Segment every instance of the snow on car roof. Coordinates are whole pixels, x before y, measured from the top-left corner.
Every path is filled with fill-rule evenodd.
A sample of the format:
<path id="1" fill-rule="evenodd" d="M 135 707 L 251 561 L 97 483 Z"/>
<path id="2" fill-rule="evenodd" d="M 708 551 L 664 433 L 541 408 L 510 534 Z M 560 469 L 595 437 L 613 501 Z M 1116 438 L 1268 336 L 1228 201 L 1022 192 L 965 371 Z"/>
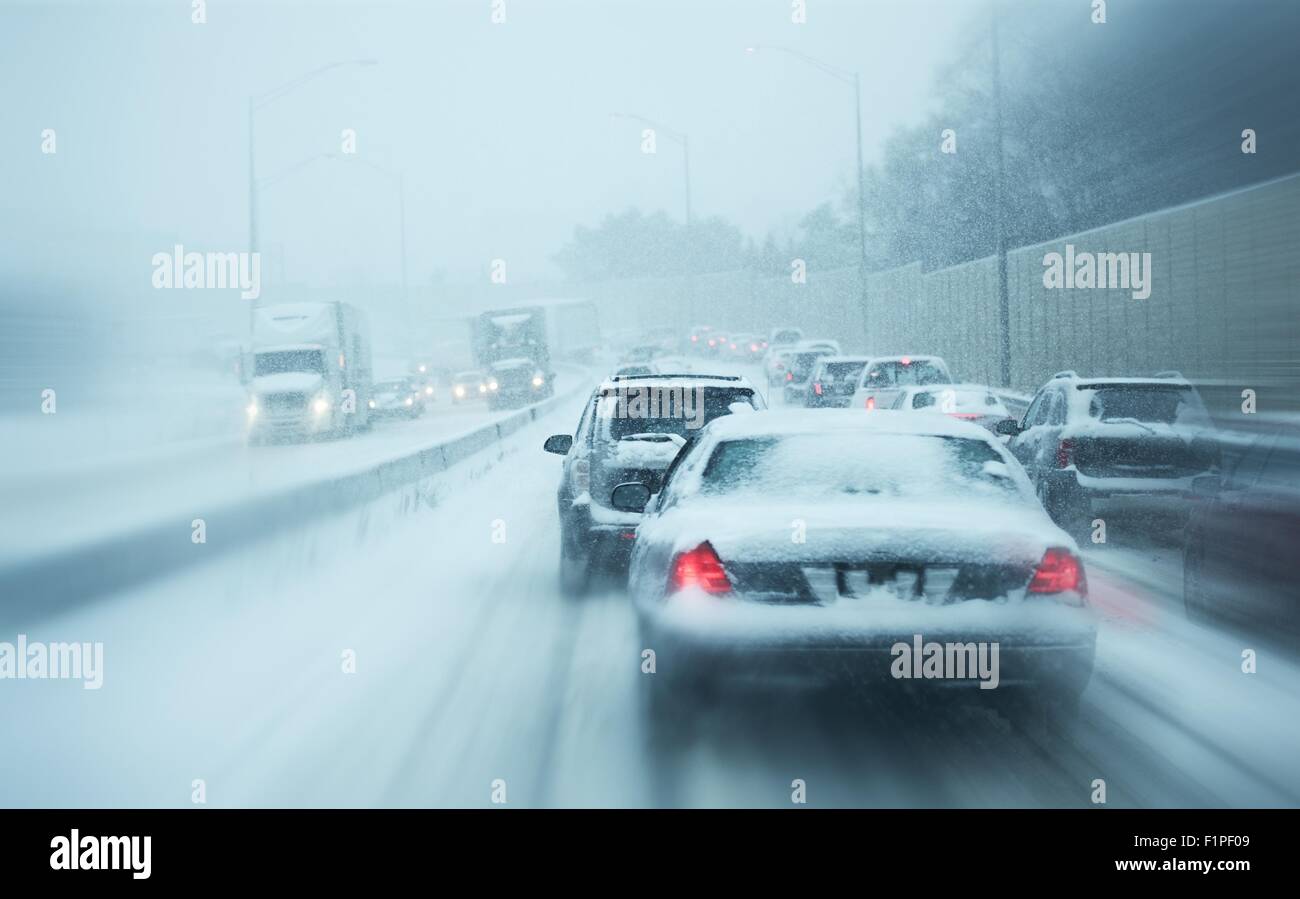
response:
<path id="1" fill-rule="evenodd" d="M 866 355 L 831 355 L 823 357 L 820 361 L 822 364 L 843 363 L 862 363 L 864 364 L 873 357 Z"/>
<path id="2" fill-rule="evenodd" d="M 981 392 L 994 393 L 993 388 L 988 385 L 975 383 L 953 383 L 949 384 L 909 385 L 902 389 L 909 393 L 938 392 L 946 390 L 959 391 Z"/>
<path id="3" fill-rule="evenodd" d="M 601 390 L 615 390 L 622 388 L 657 387 L 661 388 L 709 386 L 752 389 L 750 382 L 746 378 L 735 376 L 683 373 L 681 374 L 654 374 L 642 376 L 617 376 L 602 382 Z"/>
<path id="4" fill-rule="evenodd" d="M 880 362 L 899 361 L 906 359 L 910 362 L 940 362 L 946 364 L 945 360 L 941 357 L 934 355 L 923 355 L 902 353 L 902 354 L 869 356 L 870 361 L 878 363 Z"/>
<path id="5" fill-rule="evenodd" d="M 1077 375 L 1072 378 L 1063 379 L 1073 382 L 1079 389 L 1087 389 L 1094 385 L 1155 385 L 1185 387 L 1191 386 L 1187 379 L 1174 377 L 1090 377 L 1086 378 Z"/>
<path id="6" fill-rule="evenodd" d="M 889 410 L 866 411 L 858 410 L 768 410 L 745 416 L 727 416 L 717 419 L 709 425 L 709 433 L 717 439 L 729 439 L 828 432 L 859 431 L 871 433 L 972 438 L 987 442 L 992 439 L 988 431 L 974 424 L 944 416 L 924 416 Z"/>

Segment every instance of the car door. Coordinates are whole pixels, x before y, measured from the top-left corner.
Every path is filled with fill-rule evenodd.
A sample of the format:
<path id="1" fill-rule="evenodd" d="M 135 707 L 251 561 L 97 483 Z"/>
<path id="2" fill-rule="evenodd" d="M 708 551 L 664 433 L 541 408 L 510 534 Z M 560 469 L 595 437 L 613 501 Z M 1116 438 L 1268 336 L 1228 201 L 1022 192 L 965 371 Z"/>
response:
<path id="1" fill-rule="evenodd" d="M 1048 388 L 1042 388 L 1034 397 L 1020 423 L 1021 432 L 1008 442 L 1008 449 L 1020 462 L 1032 479 L 1036 480 L 1037 474 L 1033 469 L 1034 453 L 1034 443 L 1038 436 L 1037 428 L 1043 422 L 1045 410 L 1051 405 L 1051 394 Z"/>

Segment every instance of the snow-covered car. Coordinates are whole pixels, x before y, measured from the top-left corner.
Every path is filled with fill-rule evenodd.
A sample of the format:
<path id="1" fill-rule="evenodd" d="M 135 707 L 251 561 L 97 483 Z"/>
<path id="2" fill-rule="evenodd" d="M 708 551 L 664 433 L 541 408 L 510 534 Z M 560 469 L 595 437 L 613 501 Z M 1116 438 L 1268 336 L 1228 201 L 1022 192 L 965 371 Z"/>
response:
<path id="1" fill-rule="evenodd" d="M 987 385 L 973 384 L 948 384 L 922 387 L 914 386 L 905 388 L 899 395 L 891 408 L 898 411 L 946 414 L 957 419 L 966 420 L 992 431 L 996 430 L 1001 422 L 1015 422 L 1014 418 L 1000 398 Z"/>
<path id="2" fill-rule="evenodd" d="M 458 404 L 471 401 L 485 400 L 488 392 L 487 378 L 482 371 L 477 370 L 460 371 L 452 376 L 450 386 L 451 399 L 453 404 Z"/>
<path id="3" fill-rule="evenodd" d="M 818 361 L 809 384 L 804 404 L 811 408 L 835 408 L 848 406 L 869 357 L 859 356 L 830 355 L 821 357 Z"/>
<path id="4" fill-rule="evenodd" d="M 408 378 L 378 382 L 373 386 L 368 405 L 371 417 L 397 417 L 418 418 L 425 410 L 425 396 L 418 383 Z"/>
<path id="5" fill-rule="evenodd" d="M 876 410 L 890 409 L 904 388 L 911 386 L 927 386 L 953 383 L 947 364 L 942 358 L 935 356 L 898 355 L 872 357 L 864 369 L 850 405 L 859 409 Z"/>
<path id="6" fill-rule="evenodd" d="M 581 594 L 587 587 L 593 574 L 621 573 L 626 563 L 641 515 L 613 509 L 609 497 L 616 484 L 636 480 L 657 489 L 659 479 L 683 447 L 694 441 L 708 422 L 742 408 L 753 411 L 766 407 L 763 397 L 746 379 L 730 376 L 667 375 L 608 379 L 595 390 L 586 404 L 574 435 L 553 435 L 545 441 L 544 450 L 565 456 L 557 496 L 561 533 L 561 587 L 570 594 Z"/>
<path id="7" fill-rule="evenodd" d="M 1084 378 L 1069 370 L 1055 375 L 1034 397 L 1021 422 L 1000 426 L 998 431 L 1012 436 L 1008 447 L 1026 469 L 1047 512 L 1064 527 L 1080 533 L 1095 512 L 1126 511 L 1184 516 L 1195 478 L 1218 471 L 1219 452 L 1207 410 L 1194 386 L 1178 375 L 1144 378 Z"/>
<path id="8" fill-rule="evenodd" d="M 822 343 L 811 344 L 805 343 L 798 346 L 794 351 L 784 358 L 784 372 L 782 380 L 784 401 L 788 405 L 804 405 L 809 392 L 813 374 L 821 359 L 839 354 L 838 348 Z"/>
<path id="9" fill-rule="evenodd" d="M 618 484 L 611 497 L 617 509 L 643 512 L 630 563 L 629 589 L 642 632 L 640 645 L 655 651 L 657 674 L 645 678 L 653 727 L 691 713 L 698 700 L 735 681 L 875 684 L 875 690 L 948 685 L 995 692 L 1007 710 L 1036 717 L 1051 707 L 1068 719 L 1092 673 L 1097 624 L 1076 542 L 1045 515 L 1022 468 L 995 437 L 977 426 L 944 417 L 850 410 L 801 410 L 719 418 L 674 465 L 658 492 L 641 483 Z M 984 647 L 990 663 L 979 677 L 949 668 L 927 676 L 915 651 L 931 657 L 931 647 Z"/>

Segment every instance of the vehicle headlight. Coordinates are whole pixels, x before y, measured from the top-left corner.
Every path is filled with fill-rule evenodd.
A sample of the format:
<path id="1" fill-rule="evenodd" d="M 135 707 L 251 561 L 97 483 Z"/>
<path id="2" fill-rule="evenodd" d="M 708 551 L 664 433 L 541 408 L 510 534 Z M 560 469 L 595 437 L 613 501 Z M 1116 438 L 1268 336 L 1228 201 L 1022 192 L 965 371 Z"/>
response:
<path id="1" fill-rule="evenodd" d="M 250 400 L 246 408 L 246 412 L 249 419 L 256 418 L 259 413 L 259 408 L 255 399 L 250 399 Z"/>
<path id="2" fill-rule="evenodd" d="M 485 384 L 480 384 L 479 387 L 479 392 L 482 393 L 486 392 L 487 388 Z"/>
<path id="3" fill-rule="evenodd" d="M 376 408 L 376 403 L 374 399 L 368 401 L 368 406 L 372 409 Z"/>
<path id="4" fill-rule="evenodd" d="M 535 388 L 541 388 L 545 382 L 544 376 L 540 373 L 538 373 L 533 376 L 531 384 Z"/>
<path id="5" fill-rule="evenodd" d="M 434 391 L 433 386 L 426 386 L 425 391 L 426 395 L 433 395 Z"/>
<path id="6" fill-rule="evenodd" d="M 497 380 L 492 380 L 488 382 L 488 390 L 493 391 L 497 391 L 499 386 Z"/>
<path id="7" fill-rule="evenodd" d="M 457 397 L 463 397 L 465 394 L 465 390 L 464 386 L 460 385 L 455 385 L 454 392 Z"/>
<path id="8" fill-rule="evenodd" d="M 331 408 L 331 401 L 328 393 L 323 393 L 316 396 L 312 403 L 312 409 L 318 415 L 323 415 L 329 412 Z"/>
<path id="9" fill-rule="evenodd" d="M 407 397 L 404 402 L 406 406 L 412 406 L 413 404 L 413 400 L 411 397 Z"/>

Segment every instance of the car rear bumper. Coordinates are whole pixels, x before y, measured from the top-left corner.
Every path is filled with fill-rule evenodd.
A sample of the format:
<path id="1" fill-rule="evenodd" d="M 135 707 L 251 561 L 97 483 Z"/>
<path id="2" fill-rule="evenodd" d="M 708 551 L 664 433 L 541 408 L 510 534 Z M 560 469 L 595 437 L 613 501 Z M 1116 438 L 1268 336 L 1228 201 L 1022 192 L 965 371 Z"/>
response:
<path id="1" fill-rule="evenodd" d="M 721 683 L 759 685 L 764 683 L 847 684 L 888 689 L 904 685 L 929 689 L 990 689 L 1015 686 L 1081 693 L 1092 673 L 1096 639 L 1096 617 L 1088 608 L 1042 608 L 1025 617 L 1023 605 L 976 602 L 959 604 L 983 606 L 952 617 L 968 619 L 945 624 L 942 615 L 956 607 L 929 607 L 909 626 L 903 624 L 896 609 L 882 621 L 866 621 L 857 626 L 791 627 L 788 622 L 718 625 L 727 616 L 678 614 L 641 614 L 645 647 L 656 650 L 657 668 Z M 953 662 L 926 669 L 924 660 L 934 644 Z M 982 658 L 983 669 L 956 663 L 959 657 L 966 660 Z M 1028 600 L 1047 604 L 1055 600 Z"/>

